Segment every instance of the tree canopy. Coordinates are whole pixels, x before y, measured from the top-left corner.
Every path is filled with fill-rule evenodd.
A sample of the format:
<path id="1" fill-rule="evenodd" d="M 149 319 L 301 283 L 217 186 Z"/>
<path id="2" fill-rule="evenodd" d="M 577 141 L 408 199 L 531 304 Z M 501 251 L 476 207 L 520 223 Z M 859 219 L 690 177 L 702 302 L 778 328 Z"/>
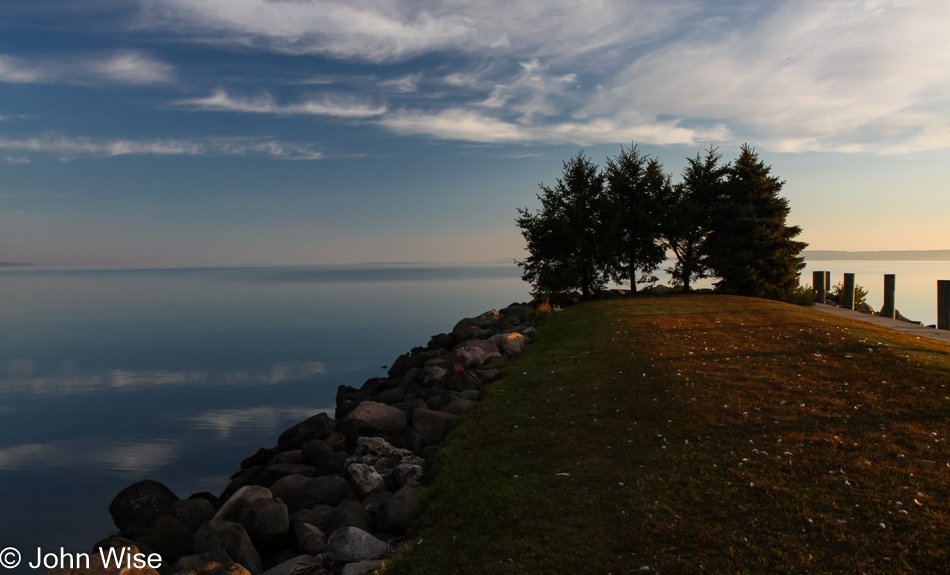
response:
<path id="1" fill-rule="evenodd" d="M 801 233 L 800 227 L 785 225 L 789 210 L 788 201 L 779 195 L 784 182 L 774 176 L 749 145 L 742 146 L 739 159 L 722 165 L 722 155 L 713 147 L 688 159 L 680 181 L 674 185 L 658 159 L 642 154 L 635 145 L 608 159 L 603 172 L 582 151 L 563 164 L 563 173 L 554 187 L 540 186 L 540 210 L 518 209 L 517 223 L 527 243 L 528 257 L 516 263 L 523 268 L 522 278 L 533 285 L 533 296 L 579 290 L 586 298 L 612 282 L 628 282 L 634 292 L 638 283 L 656 282 L 655 272 L 669 253 L 673 265 L 667 269 L 673 283 L 688 290 L 696 279 L 713 276 L 718 290 L 783 300 L 796 286 L 804 262 L 800 254 L 807 244 L 793 239 Z"/>

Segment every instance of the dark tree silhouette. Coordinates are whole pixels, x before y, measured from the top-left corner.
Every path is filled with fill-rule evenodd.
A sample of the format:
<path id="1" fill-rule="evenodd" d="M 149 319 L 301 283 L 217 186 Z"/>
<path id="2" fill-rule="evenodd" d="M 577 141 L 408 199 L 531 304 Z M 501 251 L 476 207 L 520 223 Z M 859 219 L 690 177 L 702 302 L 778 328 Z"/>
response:
<path id="1" fill-rule="evenodd" d="M 522 278 L 533 285 L 533 293 L 536 297 L 558 292 L 580 290 L 585 297 L 606 286 L 609 263 L 609 246 L 603 242 L 609 231 L 608 206 L 604 192 L 604 177 L 593 163 L 582 152 L 564 164 L 562 177 L 552 189 L 541 184 L 539 197 L 541 209 L 532 214 L 527 208 L 518 210 L 519 216 L 516 221 L 526 240 L 529 256 L 523 261 L 516 262 L 523 270 Z"/>
<path id="2" fill-rule="evenodd" d="M 712 213 L 714 224 L 705 244 L 706 262 L 716 277 L 720 278 L 716 285 L 717 289 L 738 294 L 783 300 L 797 285 L 800 272 L 804 267 L 804 259 L 800 254 L 808 244 L 793 239 L 801 233 L 799 226 L 786 226 L 786 219 L 790 211 L 788 201 L 779 195 L 785 182 L 769 174 L 772 169 L 759 159 L 754 149 L 747 144 L 741 148 L 740 156 L 728 169 L 722 195 Z"/>

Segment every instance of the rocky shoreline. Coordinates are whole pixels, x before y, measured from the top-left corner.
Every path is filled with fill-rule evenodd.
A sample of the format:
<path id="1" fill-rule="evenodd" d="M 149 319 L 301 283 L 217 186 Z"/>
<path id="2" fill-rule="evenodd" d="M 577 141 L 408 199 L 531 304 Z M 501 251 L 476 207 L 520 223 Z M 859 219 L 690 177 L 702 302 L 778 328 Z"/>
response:
<path id="1" fill-rule="evenodd" d="M 282 432 L 274 447 L 262 448 L 244 460 L 221 494 L 198 493 L 182 499 L 161 483 L 144 479 L 120 491 L 108 507 L 118 531 L 97 544 L 89 569 L 52 569 L 49 574 L 102 572 L 126 575 L 151 575 L 157 572 L 147 566 L 103 566 L 98 549 L 126 549 L 129 554 L 159 554 L 162 560 L 160 575 L 280 575 L 291 573 L 356 575 L 376 571 L 399 547 L 418 508 L 418 492 L 427 462 L 435 456 L 454 420 L 475 409 L 483 388 L 498 379 L 501 366 L 521 352 L 533 333 L 529 303 L 517 303 L 457 322 L 451 332 L 434 335 L 425 347 L 417 347 L 395 359 L 386 377 L 369 379 L 359 387 L 339 386 L 333 419 L 321 412 Z"/>

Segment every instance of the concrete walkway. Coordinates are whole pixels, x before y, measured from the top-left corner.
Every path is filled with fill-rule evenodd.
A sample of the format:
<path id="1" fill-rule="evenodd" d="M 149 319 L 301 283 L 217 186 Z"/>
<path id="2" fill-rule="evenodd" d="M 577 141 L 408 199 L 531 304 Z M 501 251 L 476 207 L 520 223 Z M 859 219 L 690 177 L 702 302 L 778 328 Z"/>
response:
<path id="1" fill-rule="evenodd" d="M 914 335 L 950 343 L 950 331 L 924 327 L 913 323 L 887 318 L 875 315 L 866 314 L 825 304 L 815 303 L 812 308 L 819 311 L 866 322 Z"/>

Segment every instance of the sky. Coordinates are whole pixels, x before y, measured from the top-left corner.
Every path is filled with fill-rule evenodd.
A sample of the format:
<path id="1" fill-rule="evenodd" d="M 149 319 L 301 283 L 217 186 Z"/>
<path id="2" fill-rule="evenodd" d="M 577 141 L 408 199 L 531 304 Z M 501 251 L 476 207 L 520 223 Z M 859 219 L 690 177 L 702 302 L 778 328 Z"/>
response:
<path id="1" fill-rule="evenodd" d="M 497 0 L 4 0 L 0 5 L 0 261 L 73 266 L 179 266 L 424 261 L 434 262 L 509 261 L 524 256 L 524 242 L 514 222 L 517 207 L 537 208 L 538 184 L 554 185 L 564 161 L 582 150 L 598 165 L 631 145 L 661 160 L 676 181 L 687 159 L 713 145 L 729 160 L 748 142 L 781 180 L 792 210 L 787 223 L 801 226 L 809 248 L 827 250 L 950 249 L 944 233 L 950 202 L 945 175 L 950 158 L 950 3 L 943 1 Z"/>

